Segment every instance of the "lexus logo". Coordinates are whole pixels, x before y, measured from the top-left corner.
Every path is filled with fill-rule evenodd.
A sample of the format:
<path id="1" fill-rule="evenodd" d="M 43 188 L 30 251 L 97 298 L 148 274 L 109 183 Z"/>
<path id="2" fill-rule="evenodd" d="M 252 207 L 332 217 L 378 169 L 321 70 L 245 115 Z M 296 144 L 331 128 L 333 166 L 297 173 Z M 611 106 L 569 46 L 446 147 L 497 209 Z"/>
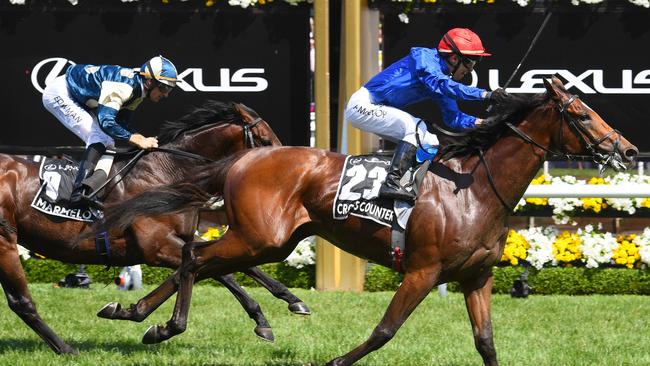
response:
<path id="1" fill-rule="evenodd" d="M 34 87 L 37 90 L 41 93 L 43 93 L 45 87 L 57 77 L 63 75 L 69 64 L 74 65 L 75 63 L 64 58 L 54 57 L 43 60 L 36 64 L 32 71 L 31 76 L 31 80 Z M 42 72 L 46 72 L 49 67 L 49 71 L 43 82 L 41 86 L 39 79 L 39 74 L 44 65 L 46 66 Z"/>
<path id="2" fill-rule="evenodd" d="M 261 92 L 268 88 L 268 81 L 263 77 L 265 72 L 265 68 L 245 68 L 234 70 L 232 73 L 230 68 L 219 68 L 219 83 L 211 85 L 204 82 L 203 74 L 203 69 L 192 67 L 185 70 L 179 73 L 178 78 L 182 81 L 178 85 L 179 89 L 188 92 Z M 56 57 L 43 60 L 36 64 L 31 75 L 31 80 L 35 89 L 42 93 L 47 85 L 57 77 L 64 74 L 69 65 L 75 65 L 75 62 L 64 58 Z M 43 80 L 41 74 L 48 72 Z"/>

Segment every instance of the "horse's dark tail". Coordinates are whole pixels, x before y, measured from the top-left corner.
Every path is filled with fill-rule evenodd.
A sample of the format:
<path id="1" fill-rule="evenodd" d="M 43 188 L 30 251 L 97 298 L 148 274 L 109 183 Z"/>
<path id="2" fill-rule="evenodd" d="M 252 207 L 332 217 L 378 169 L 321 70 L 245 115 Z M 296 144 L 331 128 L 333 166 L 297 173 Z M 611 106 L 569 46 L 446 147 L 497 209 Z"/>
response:
<path id="1" fill-rule="evenodd" d="M 102 231 L 115 228 L 123 232 L 138 217 L 159 215 L 175 213 L 202 207 L 210 198 L 220 195 L 223 190 L 227 173 L 231 167 L 242 154 L 235 154 L 218 161 L 197 167 L 197 173 L 190 179 L 152 189 L 122 202 L 106 207 L 104 222 L 95 231 Z"/>

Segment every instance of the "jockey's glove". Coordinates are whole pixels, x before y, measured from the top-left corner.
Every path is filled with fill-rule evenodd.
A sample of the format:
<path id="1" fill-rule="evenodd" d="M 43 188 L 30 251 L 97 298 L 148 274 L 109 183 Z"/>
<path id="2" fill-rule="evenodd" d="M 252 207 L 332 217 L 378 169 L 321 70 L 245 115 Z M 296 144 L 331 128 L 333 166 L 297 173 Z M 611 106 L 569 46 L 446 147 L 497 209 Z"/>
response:
<path id="1" fill-rule="evenodd" d="M 495 90 L 490 92 L 489 91 L 486 97 L 486 99 L 492 104 L 496 104 L 498 105 L 502 103 L 509 98 L 510 94 L 508 94 L 503 88 L 499 88 Z"/>

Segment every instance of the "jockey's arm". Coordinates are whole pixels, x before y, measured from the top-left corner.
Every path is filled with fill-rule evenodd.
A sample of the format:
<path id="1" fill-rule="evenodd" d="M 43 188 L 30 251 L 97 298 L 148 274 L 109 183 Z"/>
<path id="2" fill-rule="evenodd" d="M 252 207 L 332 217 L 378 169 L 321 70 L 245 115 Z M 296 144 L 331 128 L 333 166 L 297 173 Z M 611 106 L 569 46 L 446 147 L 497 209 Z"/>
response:
<path id="1" fill-rule="evenodd" d="M 457 100 L 482 100 L 486 98 L 487 94 L 486 90 L 479 88 L 468 86 L 453 80 L 441 70 L 438 60 L 434 58 L 431 53 L 421 48 L 413 48 L 410 54 L 412 62 L 411 66 L 417 78 L 428 88 L 431 93 Z"/>
<path id="2" fill-rule="evenodd" d="M 436 99 L 436 101 L 440 107 L 443 121 L 447 126 L 457 130 L 470 129 L 483 122 L 482 120 L 470 115 L 464 113 L 459 110 L 456 101 L 452 99 L 443 97 Z"/>
<path id="3" fill-rule="evenodd" d="M 131 97 L 133 93 L 133 88 L 126 83 L 109 81 L 103 81 L 100 96 L 98 102 L 98 109 L 97 113 L 99 124 L 103 131 L 115 139 L 128 140 L 133 133 L 119 123 L 118 114 L 122 109 L 122 107 Z"/>

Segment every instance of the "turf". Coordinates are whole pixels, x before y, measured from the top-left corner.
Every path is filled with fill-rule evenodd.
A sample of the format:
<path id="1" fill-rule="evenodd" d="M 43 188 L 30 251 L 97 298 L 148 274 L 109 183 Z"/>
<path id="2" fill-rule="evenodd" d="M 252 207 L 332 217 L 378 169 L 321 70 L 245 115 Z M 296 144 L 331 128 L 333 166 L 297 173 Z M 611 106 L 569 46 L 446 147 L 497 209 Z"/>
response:
<path id="1" fill-rule="evenodd" d="M 94 315 L 105 303 L 117 300 L 128 306 L 147 291 L 121 292 L 112 287 L 95 286 L 89 290 L 57 289 L 48 284 L 30 285 L 40 313 L 55 331 L 80 352 L 78 356 L 57 356 L 6 306 L 0 306 L 0 365 L 287 365 L 324 364 L 332 358 L 347 352 L 365 340 L 381 317 L 393 293 L 385 292 L 359 294 L 294 290 L 312 309 L 313 315 L 307 317 L 290 314 L 284 304 L 261 289 L 249 289 L 260 303 L 275 331 L 276 341 L 272 343 L 260 341 L 252 332 L 254 324 L 225 289 L 199 285 L 195 289 L 187 332 L 159 345 L 144 345 L 139 342 L 148 325 L 166 322 L 172 314 L 173 298 L 142 323 L 102 320 Z M 493 325 L 498 356 L 502 365 L 650 365 L 650 311 L 650 298 L 638 296 L 533 296 L 526 299 L 514 299 L 500 294 L 493 298 Z M 480 365 L 482 360 L 475 350 L 462 295 L 454 293 L 443 299 L 433 292 L 418 308 L 394 338 L 387 345 L 360 361 L 358 365 Z"/>

